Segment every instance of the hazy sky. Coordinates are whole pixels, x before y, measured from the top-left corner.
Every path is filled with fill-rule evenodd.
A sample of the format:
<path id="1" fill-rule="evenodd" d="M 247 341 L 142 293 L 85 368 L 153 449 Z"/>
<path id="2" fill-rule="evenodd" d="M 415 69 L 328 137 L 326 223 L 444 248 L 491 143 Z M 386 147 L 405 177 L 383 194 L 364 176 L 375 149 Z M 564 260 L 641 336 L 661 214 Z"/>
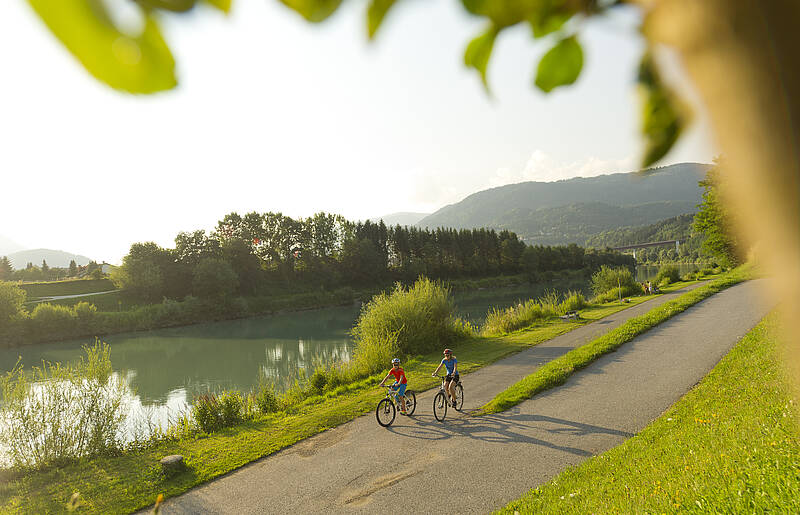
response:
<path id="1" fill-rule="evenodd" d="M 366 43 L 363 2 L 350 2 L 325 24 L 313 27 L 274 0 L 238 0 L 228 18 L 205 7 L 188 16 L 165 20 L 163 28 L 177 61 L 180 85 L 176 90 L 153 96 L 130 96 L 113 91 L 90 77 L 21 1 L 0 1 L 0 65 L 4 74 L 0 86 L 0 233 L 27 248 L 50 247 L 117 264 L 133 242 L 152 241 L 171 247 L 177 232 L 212 228 L 227 212 L 278 211 L 297 218 L 321 211 L 339 213 L 350 219 L 363 219 L 401 211 L 431 212 L 485 188 L 529 180 L 550 180 L 634 170 L 640 154 L 635 74 L 641 48 L 634 10 L 587 23 L 580 32 L 585 51 L 585 67 L 577 85 L 545 95 L 531 87 L 535 66 L 548 43 L 533 42 L 526 26 L 504 31 L 496 45 L 489 71 L 492 97 L 486 95 L 476 74 L 462 66 L 466 43 L 482 30 L 482 22 L 465 14 L 458 1 L 404 2 L 391 12 L 375 43 Z M 715 154 L 704 114 L 699 109 L 692 129 L 662 164 L 686 161 L 709 162 Z"/>

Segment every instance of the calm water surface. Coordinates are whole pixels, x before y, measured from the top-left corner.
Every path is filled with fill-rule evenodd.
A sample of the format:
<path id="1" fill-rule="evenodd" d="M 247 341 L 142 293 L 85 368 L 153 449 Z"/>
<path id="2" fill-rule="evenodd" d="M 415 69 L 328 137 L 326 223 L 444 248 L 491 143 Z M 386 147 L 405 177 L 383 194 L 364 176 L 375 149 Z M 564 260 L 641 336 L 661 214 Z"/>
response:
<path id="1" fill-rule="evenodd" d="M 295 376 L 298 369 L 310 368 L 319 361 L 350 360 L 354 345 L 349 333 L 359 314 L 360 305 L 328 308 L 145 332 L 111 335 L 103 338 L 111 345 L 111 357 L 114 370 L 125 376 L 131 389 L 132 409 L 151 417 L 156 422 L 162 423 L 186 408 L 196 395 L 228 389 L 248 390 L 257 384 L 260 373 L 279 382 Z M 587 282 L 564 285 L 531 285 L 454 294 L 459 317 L 478 325 L 482 323 L 489 307 L 505 308 L 520 301 L 541 296 L 548 288 L 561 292 L 571 289 L 586 292 Z M 53 362 L 71 362 L 83 355 L 82 346 L 94 340 L 86 340 L 36 345 L 0 350 L 0 373 L 12 369 L 19 357 L 25 367 L 40 364 L 43 360 Z"/>

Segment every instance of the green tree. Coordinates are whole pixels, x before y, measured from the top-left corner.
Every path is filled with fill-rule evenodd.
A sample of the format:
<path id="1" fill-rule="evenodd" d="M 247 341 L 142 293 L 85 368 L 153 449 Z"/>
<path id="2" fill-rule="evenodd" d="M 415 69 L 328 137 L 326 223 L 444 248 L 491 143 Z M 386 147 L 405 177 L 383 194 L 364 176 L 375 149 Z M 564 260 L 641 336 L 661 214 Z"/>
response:
<path id="1" fill-rule="evenodd" d="M 76 277 L 78 272 L 78 268 L 76 263 L 75 260 L 71 260 L 69 264 L 69 269 L 68 273 L 69 277 Z"/>
<path id="2" fill-rule="evenodd" d="M 739 263 L 740 250 L 738 241 L 734 234 L 732 221 L 728 210 L 721 201 L 719 188 L 720 184 L 719 161 L 716 166 L 708 171 L 704 180 L 699 183 L 704 189 L 703 201 L 698 212 L 695 216 L 693 226 L 694 231 L 702 233 L 705 237 L 701 245 L 702 250 L 724 266 L 734 266 Z"/>
<path id="3" fill-rule="evenodd" d="M 0 260 L 0 281 L 9 281 L 12 279 L 14 272 L 13 268 L 9 259 L 7 256 L 3 256 Z"/>
<path id="4" fill-rule="evenodd" d="M 0 281 L 0 326 L 7 324 L 11 319 L 25 312 L 23 306 L 26 298 L 26 292 L 20 288 L 10 283 Z"/>
<path id="5" fill-rule="evenodd" d="M 122 265 L 115 270 L 112 279 L 116 285 L 132 297 L 150 302 L 161 300 L 165 293 L 165 283 L 162 265 L 168 259 L 167 252 L 156 244 L 151 242 L 145 243 L 134 243 L 131 247 L 129 254 L 124 257 Z"/>
<path id="6" fill-rule="evenodd" d="M 193 280 L 193 292 L 195 296 L 205 299 L 215 299 L 219 300 L 232 296 L 237 290 L 239 282 L 237 275 L 229 263 L 221 259 L 213 258 L 208 258 L 199 262 L 194 271 Z"/>

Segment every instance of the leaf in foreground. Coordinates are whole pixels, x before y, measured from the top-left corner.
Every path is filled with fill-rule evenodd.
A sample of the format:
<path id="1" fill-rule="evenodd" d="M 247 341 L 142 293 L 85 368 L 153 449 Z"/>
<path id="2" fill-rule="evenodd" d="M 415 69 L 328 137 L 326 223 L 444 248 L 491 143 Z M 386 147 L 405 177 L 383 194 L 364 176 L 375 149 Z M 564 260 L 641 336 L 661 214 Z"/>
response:
<path id="1" fill-rule="evenodd" d="M 583 64 L 583 51 L 575 36 L 571 36 L 560 41 L 544 55 L 538 65 L 535 83 L 542 91 L 549 92 L 557 87 L 571 84 L 575 82 L 580 74 Z"/>

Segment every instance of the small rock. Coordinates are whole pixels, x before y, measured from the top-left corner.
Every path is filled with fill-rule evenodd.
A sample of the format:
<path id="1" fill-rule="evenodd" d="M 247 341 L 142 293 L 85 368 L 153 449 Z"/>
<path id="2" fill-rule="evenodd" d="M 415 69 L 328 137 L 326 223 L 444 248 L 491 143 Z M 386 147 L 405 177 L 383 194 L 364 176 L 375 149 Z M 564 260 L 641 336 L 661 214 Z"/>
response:
<path id="1" fill-rule="evenodd" d="M 160 462 L 163 471 L 168 474 L 174 473 L 183 469 L 184 467 L 184 457 L 181 455 L 170 455 L 161 459 Z"/>

